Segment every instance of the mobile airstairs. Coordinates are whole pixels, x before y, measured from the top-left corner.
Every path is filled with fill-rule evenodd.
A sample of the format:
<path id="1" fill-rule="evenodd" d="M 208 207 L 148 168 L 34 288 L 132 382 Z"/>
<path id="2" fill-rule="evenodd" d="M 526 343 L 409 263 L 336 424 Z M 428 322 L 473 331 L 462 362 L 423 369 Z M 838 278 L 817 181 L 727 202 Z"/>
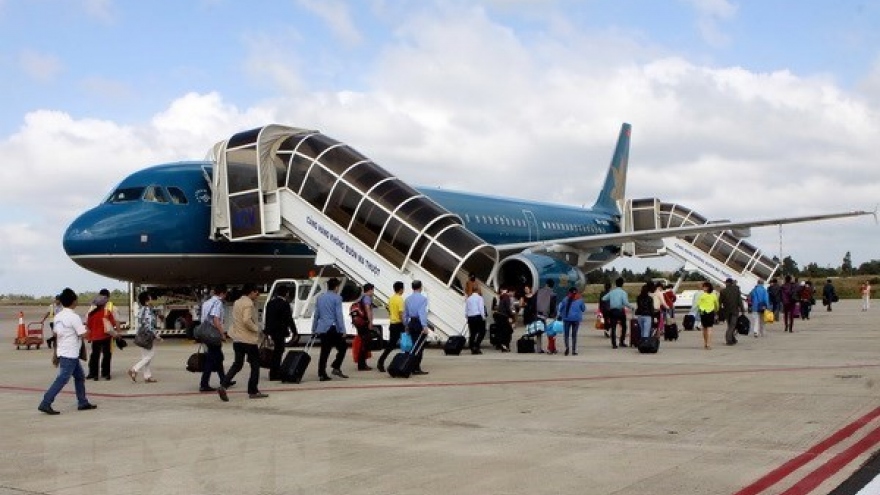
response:
<path id="1" fill-rule="evenodd" d="M 316 131 L 277 125 L 270 125 L 236 134 L 213 147 L 214 172 L 212 178 L 212 232 L 214 237 L 237 241 L 286 238 L 307 244 L 316 254 L 315 266 L 333 266 L 358 283 L 373 283 L 378 300 L 388 301 L 394 281 L 403 281 L 409 294 L 412 280 L 420 280 L 429 301 L 429 319 L 435 330 L 447 335 L 456 335 L 465 327 L 464 288 L 468 275 L 472 273 L 481 281 L 491 281 L 497 269 L 499 255 L 496 249 L 467 230 L 460 219 L 353 149 Z M 491 298 L 495 295 L 485 286 L 484 297 Z"/>
<path id="2" fill-rule="evenodd" d="M 777 262 L 743 239 L 749 235 L 748 230 L 732 231 L 728 230 L 690 236 L 665 238 L 655 243 L 631 243 L 623 249 L 636 257 L 672 256 L 683 262 L 685 271 L 697 271 L 716 284 L 723 284 L 726 279 L 731 278 L 737 282 L 743 295 L 748 294 L 760 280 L 767 281 L 775 274 L 779 267 Z M 695 212 L 680 205 L 662 202 L 654 197 L 645 199 L 627 200 L 625 208 L 625 231 L 648 230 L 708 224 L 709 220 Z"/>

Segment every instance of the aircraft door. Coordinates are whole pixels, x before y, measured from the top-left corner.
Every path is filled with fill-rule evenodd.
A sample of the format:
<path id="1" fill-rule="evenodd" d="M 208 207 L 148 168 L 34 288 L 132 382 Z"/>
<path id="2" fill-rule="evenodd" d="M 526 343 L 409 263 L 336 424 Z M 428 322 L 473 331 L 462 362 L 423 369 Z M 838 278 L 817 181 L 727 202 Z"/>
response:
<path id="1" fill-rule="evenodd" d="M 540 240 L 538 225 L 534 214 L 531 210 L 527 210 L 523 209 L 522 212 L 529 231 L 529 241 L 535 241 Z"/>

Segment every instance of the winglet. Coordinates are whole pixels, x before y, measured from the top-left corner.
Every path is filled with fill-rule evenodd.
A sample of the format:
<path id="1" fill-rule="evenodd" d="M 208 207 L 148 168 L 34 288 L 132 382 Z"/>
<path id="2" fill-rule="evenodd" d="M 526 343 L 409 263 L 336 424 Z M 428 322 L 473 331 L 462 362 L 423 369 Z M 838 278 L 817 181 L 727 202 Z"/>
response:
<path id="1" fill-rule="evenodd" d="M 592 209 L 601 210 L 613 213 L 620 214 L 620 206 L 625 198 L 625 191 L 631 131 L 631 125 L 623 122 L 619 135 L 616 147 L 602 189 Z"/>

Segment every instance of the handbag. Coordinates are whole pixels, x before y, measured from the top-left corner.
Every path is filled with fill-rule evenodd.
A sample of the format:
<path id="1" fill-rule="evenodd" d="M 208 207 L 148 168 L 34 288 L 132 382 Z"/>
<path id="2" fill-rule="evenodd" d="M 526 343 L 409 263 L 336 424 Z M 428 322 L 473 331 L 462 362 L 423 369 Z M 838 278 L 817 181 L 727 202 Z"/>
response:
<path id="1" fill-rule="evenodd" d="M 102 318 L 103 325 L 105 333 L 113 338 L 117 337 L 118 334 L 113 324 L 109 319 L 105 317 L 106 318 Z"/>
<path id="2" fill-rule="evenodd" d="M 204 348 L 201 344 L 195 353 L 191 354 L 187 360 L 186 366 L 186 370 L 193 373 L 200 372 L 204 371 L 205 359 L 205 355 Z"/>
<path id="3" fill-rule="evenodd" d="M 399 347 L 402 352 L 410 352 L 413 347 L 413 343 L 412 338 L 408 332 L 402 332 L 399 342 Z"/>
<path id="4" fill-rule="evenodd" d="M 208 345 L 222 345 L 222 336 L 220 332 L 210 321 L 210 319 L 204 319 L 196 328 L 193 335 L 196 341 Z"/>
<path id="5" fill-rule="evenodd" d="M 145 349 L 151 349 L 153 346 L 155 335 L 152 331 L 144 329 L 139 329 L 135 335 L 134 342 L 135 346 L 141 347 Z"/>
<path id="6" fill-rule="evenodd" d="M 774 314 L 771 310 L 767 309 L 766 308 L 763 312 L 763 321 L 766 323 L 774 323 L 775 319 Z"/>
<path id="7" fill-rule="evenodd" d="M 269 337 L 264 335 L 260 344 L 259 349 L 259 359 L 260 367 L 270 369 L 272 368 L 273 357 L 274 351 L 274 345 L 270 345 L 272 342 Z"/>

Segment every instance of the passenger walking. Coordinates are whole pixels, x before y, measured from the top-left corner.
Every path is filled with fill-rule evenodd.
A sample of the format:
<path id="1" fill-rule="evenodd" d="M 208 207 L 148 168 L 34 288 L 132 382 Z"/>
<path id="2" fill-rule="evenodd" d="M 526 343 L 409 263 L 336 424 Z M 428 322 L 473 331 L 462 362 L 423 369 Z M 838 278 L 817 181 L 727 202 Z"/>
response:
<path id="1" fill-rule="evenodd" d="M 653 288 L 651 294 L 653 298 L 654 316 L 654 320 L 657 324 L 658 334 L 663 330 L 666 320 L 667 313 L 669 309 L 669 306 L 666 301 L 666 296 L 664 286 L 662 283 L 657 283 L 656 286 L 649 282 Z"/>
<path id="2" fill-rule="evenodd" d="M 428 301 L 426 296 L 422 292 L 422 283 L 418 280 L 414 280 L 411 285 L 413 292 L 404 302 L 404 320 L 413 343 L 416 343 L 419 337 L 423 335 L 426 336 L 429 331 L 427 315 L 428 311 Z M 423 356 L 424 344 L 417 350 L 414 349 L 415 355 L 415 363 L 412 375 L 424 375 L 429 373 L 423 370 L 421 366 Z"/>
<path id="3" fill-rule="evenodd" d="M 558 305 L 557 300 L 557 296 L 554 289 L 555 284 L 552 279 L 547 279 L 544 287 L 540 288 L 535 295 L 536 307 L 538 317 L 544 319 L 546 328 L 547 320 L 551 320 L 556 318 L 556 310 Z M 536 337 L 536 350 L 539 354 L 543 352 L 542 334 L 539 333 Z"/>
<path id="4" fill-rule="evenodd" d="M 335 376 L 345 379 L 349 377 L 341 371 L 347 346 L 342 306 L 342 299 L 339 294 L 340 282 L 337 278 L 332 278 L 327 281 L 327 289 L 317 297 L 313 319 L 312 334 L 321 337 L 321 347 L 318 365 L 318 375 L 320 381 L 327 381 L 331 380 L 326 371 L 327 362 L 333 349 L 336 349 L 336 356 L 331 364 L 331 373 Z"/>
<path id="5" fill-rule="evenodd" d="M 405 287 L 403 282 L 397 280 L 393 285 L 394 294 L 390 297 L 388 302 L 389 318 L 389 338 L 386 342 L 385 347 L 377 363 L 377 371 L 385 373 L 385 362 L 390 353 L 398 347 L 401 335 L 405 328 L 403 316 L 404 310 L 404 301 L 402 296 Z"/>
<path id="6" fill-rule="evenodd" d="M 774 315 L 774 321 L 780 321 L 780 316 L 782 313 L 782 303 L 781 286 L 776 278 L 770 280 L 768 291 L 768 295 L 770 302 L 771 309 Z"/>
<path id="7" fill-rule="evenodd" d="M 471 295 L 467 297 L 465 305 L 465 312 L 469 334 L 468 343 L 468 347 L 474 355 L 482 354 L 480 347 L 486 332 L 486 325 L 487 311 L 484 299 L 479 288 L 475 288 Z"/>
<path id="8" fill-rule="evenodd" d="M 288 337 L 297 335 L 298 331 L 293 317 L 290 302 L 290 291 L 286 285 L 277 285 L 274 296 L 266 305 L 265 324 L 264 332 L 272 341 L 273 345 L 272 358 L 269 369 L 269 381 L 281 381 L 281 364 Z"/>
<path id="9" fill-rule="evenodd" d="M 369 345 L 371 340 L 371 333 L 373 326 L 373 306 L 374 284 L 370 283 L 366 283 L 363 287 L 361 296 L 357 303 L 361 306 L 361 310 L 365 316 L 362 321 L 353 320 L 353 324 L 360 339 L 361 343 L 357 357 L 358 371 L 369 371 L 373 369 L 367 363 L 367 357 L 370 351 Z"/>
<path id="10" fill-rule="evenodd" d="M 652 322 L 656 311 L 654 304 L 655 300 L 652 294 L 651 283 L 649 282 L 642 286 L 636 300 L 636 308 L 634 312 L 638 322 L 641 336 L 644 339 L 649 338 L 652 330 Z"/>
<path id="11" fill-rule="evenodd" d="M 811 281 L 807 280 L 800 289 L 799 297 L 801 306 L 801 320 L 809 320 L 812 306 L 815 304 L 815 291 Z"/>
<path id="12" fill-rule="evenodd" d="M 83 324 L 79 316 L 72 310 L 76 307 L 77 297 L 75 292 L 69 288 L 65 288 L 60 294 L 59 299 L 63 309 L 54 316 L 53 327 L 57 337 L 57 344 L 55 348 L 59 371 L 57 376 L 45 394 L 37 410 L 50 415 L 56 415 L 61 413 L 51 408 L 55 398 L 73 376 L 78 410 L 86 410 L 97 409 L 96 405 L 90 403 L 86 395 L 84 372 L 79 361 L 84 337 L 88 338 L 88 329 Z"/>
<path id="13" fill-rule="evenodd" d="M 225 284 L 215 286 L 213 295 L 210 299 L 202 304 L 200 317 L 202 322 L 209 321 L 213 327 L 221 336 L 221 343 L 216 345 L 210 344 L 204 344 L 206 349 L 204 367 L 200 382 L 200 392 L 217 392 L 221 394 L 221 398 L 227 392 L 222 387 L 218 389 L 210 386 L 210 378 L 212 373 L 217 373 L 220 385 L 226 384 L 226 377 L 223 365 L 224 357 L 221 344 L 226 340 L 226 334 L 224 330 L 224 324 L 225 314 L 224 303 L 228 290 Z"/>
<path id="14" fill-rule="evenodd" d="M 49 309 L 42 319 L 40 324 L 44 324 L 47 319 L 49 320 L 50 336 L 46 341 L 47 346 L 50 350 L 56 342 L 56 338 L 54 332 L 54 316 L 64 309 L 60 302 L 60 295 L 56 295 L 53 302 L 49 305 Z"/>
<path id="15" fill-rule="evenodd" d="M 577 336 L 580 324 L 587 309 L 579 291 L 576 287 L 569 287 L 567 298 L 559 304 L 558 310 L 559 318 L 563 321 L 565 350 L 564 355 L 577 355 Z"/>
<path id="16" fill-rule="evenodd" d="M 750 293 L 749 298 L 752 315 L 752 328 L 750 333 L 756 338 L 765 336 L 764 325 L 764 311 L 768 310 L 769 306 L 769 296 L 763 280 L 758 280 L 757 284 Z"/>
<path id="17" fill-rule="evenodd" d="M 871 287 L 869 282 L 865 281 L 862 285 L 860 290 L 863 304 L 862 305 L 862 311 L 869 311 L 870 307 Z"/>
<path id="18" fill-rule="evenodd" d="M 719 295 L 720 308 L 719 313 L 719 320 L 725 322 L 727 326 L 725 336 L 726 345 L 734 345 L 738 342 L 736 336 L 737 335 L 736 328 L 739 316 L 745 312 L 742 296 L 739 288 L 732 278 L 725 279 L 725 287 L 721 291 Z"/>
<path id="19" fill-rule="evenodd" d="M 623 288 L 624 280 L 621 276 L 614 281 L 616 287 L 602 297 L 601 300 L 608 303 L 608 314 L 605 318 L 606 325 L 610 325 L 610 335 L 612 348 L 616 349 L 618 345 L 616 334 L 616 329 L 619 324 L 621 330 L 619 342 L 619 347 L 628 347 L 625 343 L 627 328 L 626 316 L 625 309 L 634 309 L 632 305 L 628 301 L 628 295 Z"/>
<path id="20" fill-rule="evenodd" d="M 829 277 L 823 287 L 823 304 L 828 312 L 832 312 L 832 304 L 838 302 L 838 297 L 834 286 L 831 279 Z"/>
<path id="21" fill-rule="evenodd" d="M 87 325 L 89 329 L 91 344 L 91 354 L 89 358 L 89 372 L 86 378 L 98 381 L 99 375 L 107 380 L 111 380 L 111 363 L 112 355 L 111 348 L 118 326 L 112 312 L 107 309 L 108 297 L 104 295 L 100 295 L 93 300 L 92 305 L 87 317 Z"/>
<path id="22" fill-rule="evenodd" d="M 606 338 L 610 337 L 609 329 L 610 307 L 608 301 L 604 299 L 604 296 L 608 294 L 612 289 L 612 285 L 610 281 L 605 281 L 603 287 L 603 289 L 600 293 L 598 299 L 598 314 L 601 318 L 602 326 Z M 616 346 L 616 341 L 612 343 L 615 348 Z"/>
<path id="23" fill-rule="evenodd" d="M 223 401 L 227 401 L 228 397 L 225 392 L 233 383 L 233 379 L 242 368 L 246 358 L 250 368 L 250 372 L 247 387 L 248 396 L 252 399 L 261 399 L 269 396 L 259 391 L 260 363 L 259 348 L 260 330 L 258 325 L 254 302 L 259 295 L 259 291 L 254 284 L 245 284 L 242 289 L 243 294 L 233 303 L 232 325 L 229 334 L 233 341 L 234 361 L 227 372 L 225 380 L 221 381 L 221 385 L 218 392 Z"/>
<path id="24" fill-rule="evenodd" d="M 692 298 L 691 307 L 688 313 L 694 317 L 694 329 L 702 329 L 702 325 L 700 317 L 699 306 L 699 302 L 700 298 L 705 292 L 700 288 L 694 292 L 694 294 Z"/>
<path id="25" fill-rule="evenodd" d="M 699 312 L 705 349 L 711 349 L 711 333 L 716 319 L 717 313 L 720 307 L 718 296 L 714 291 L 712 284 L 709 282 L 703 282 L 702 286 L 703 292 L 700 296 L 698 303 Z"/>
<path id="26" fill-rule="evenodd" d="M 797 297 L 798 288 L 790 275 L 786 275 L 784 284 L 780 287 L 780 295 L 784 324 L 784 331 L 793 333 L 794 316 L 798 302 L 798 295 Z"/>
<path id="27" fill-rule="evenodd" d="M 145 345 L 139 345 L 141 352 L 141 358 L 133 367 L 128 370 L 128 374 L 133 382 L 137 382 L 138 373 L 142 371 L 145 383 L 155 383 L 157 380 L 153 377 L 150 365 L 155 355 L 155 343 L 162 340 L 158 333 L 157 318 L 153 306 L 153 300 L 148 292 L 144 291 L 138 295 L 138 302 L 140 306 L 137 316 L 137 328 L 136 333 L 146 336 Z"/>
<path id="28" fill-rule="evenodd" d="M 515 313 L 512 297 L 507 288 L 502 288 L 500 293 L 498 306 L 493 314 L 493 319 L 497 329 L 498 342 L 495 347 L 503 352 L 510 352 L 510 345 L 512 338 Z"/>

